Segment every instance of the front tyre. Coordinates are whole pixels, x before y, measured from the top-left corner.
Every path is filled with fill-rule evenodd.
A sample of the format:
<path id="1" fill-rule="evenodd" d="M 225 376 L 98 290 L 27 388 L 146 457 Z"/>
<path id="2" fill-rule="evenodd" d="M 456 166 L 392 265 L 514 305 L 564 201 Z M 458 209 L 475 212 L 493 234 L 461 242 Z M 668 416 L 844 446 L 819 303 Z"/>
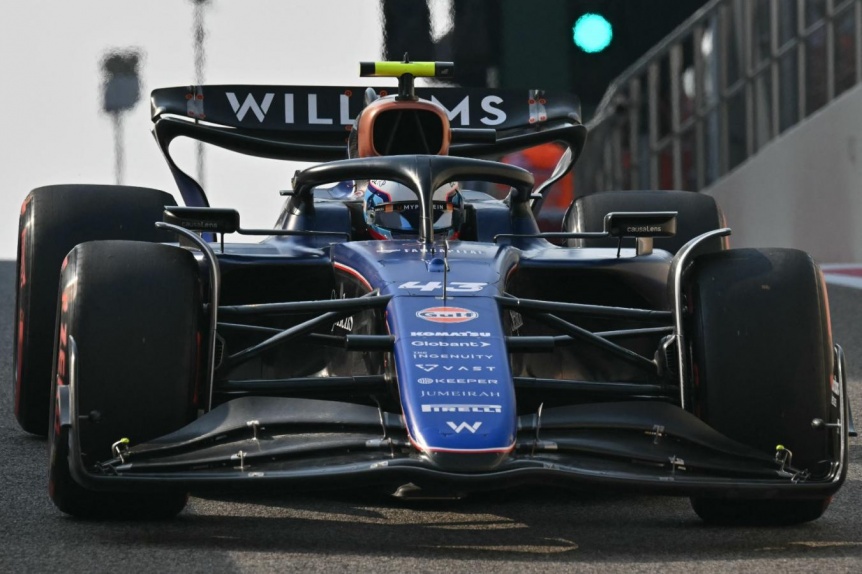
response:
<path id="1" fill-rule="evenodd" d="M 721 526 L 781 526 L 799 524 L 815 520 L 821 517 L 831 503 L 829 498 L 790 500 L 731 500 L 716 498 L 692 497 L 691 502 L 692 508 L 701 519 L 708 523 Z"/>
<path id="2" fill-rule="evenodd" d="M 61 263 L 66 255 L 75 245 L 87 241 L 113 239 L 131 239 L 139 241 L 172 241 L 171 235 L 155 227 L 155 222 L 161 220 L 165 206 L 177 205 L 171 194 L 149 188 L 109 185 L 54 185 L 34 189 L 24 201 L 19 218 L 16 284 L 16 310 L 13 341 L 14 411 L 19 424 L 25 431 L 42 436 L 47 435 L 51 382 L 51 362 L 56 315 L 56 301 Z"/>
<path id="3" fill-rule="evenodd" d="M 715 429 L 734 440 L 773 455 L 780 444 L 792 453 L 791 466 L 819 480 L 828 474 L 833 454 L 834 433 L 811 426 L 814 419 L 833 421 L 838 418 L 837 406 L 832 406 L 833 354 L 826 289 L 822 274 L 809 255 L 794 249 L 733 249 L 696 258 L 686 288 L 692 375 L 692 405 L 695 414 Z M 829 496 L 810 499 L 730 499 L 694 497 L 691 502 L 696 513 L 705 521 L 718 524 L 760 524 L 785 525 L 811 521 L 821 516 L 829 504 Z"/>
<path id="4" fill-rule="evenodd" d="M 69 253 L 60 277 L 59 319 L 54 371 L 49 493 L 56 506 L 63 512 L 81 518 L 163 518 L 176 515 L 186 505 L 187 493 L 173 490 L 137 493 L 94 491 L 83 486 L 73 479 L 70 464 L 78 464 L 88 472 L 97 472 L 98 463 L 112 459 L 111 444 L 125 437 L 134 445 L 173 432 L 195 419 L 196 385 L 202 307 L 198 265 L 190 252 L 178 247 L 132 241 L 103 241 L 80 244 Z M 79 417 L 62 425 L 58 389 L 66 384 Z M 72 460 L 75 445 L 82 460 Z"/>

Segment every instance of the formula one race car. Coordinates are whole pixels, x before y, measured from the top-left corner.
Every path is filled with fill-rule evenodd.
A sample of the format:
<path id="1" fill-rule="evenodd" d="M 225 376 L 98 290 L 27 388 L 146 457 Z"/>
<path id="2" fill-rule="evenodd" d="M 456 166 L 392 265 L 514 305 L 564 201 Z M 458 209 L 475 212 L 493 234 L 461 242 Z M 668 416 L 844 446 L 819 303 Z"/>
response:
<path id="1" fill-rule="evenodd" d="M 451 77 L 451 63 L 362 63 L 362 74 L 399 78 L 396 91 L 327 87 L 219 85 L 158 89 L 151 94 L 154 130 L 186 205 L 179 208 L 171 195 L 147 188 L 66 184 L 35 189 L 22 205 L 18 267 L 15 410 L 26 431 L 50 434 L 50 494 L 61 511 L 83 517 L 169 517 L 184 508 L 188 492 L 213 487 L 376 488 L 404 497 L 464 496 L 472 491 L 546 484 L 623 489 L 689 496 L 698 516 L 715 523 L 796 523 L 819 518 L 846 477 L 850 421 L 841 348 L 832 343 L 824 280 L 809 255 L 792 249 L 730 249 L 720 211 L 710 197 L 689 192 L 637 191 L 592 193 L 575 198 L 558 233 L 541 233 L 535 221 L 549 186 L 570 171 L 586 140 L 575 97 L 552 92 L 413 87 L 415 76 Z M 236 210 L 209 207 L 204 190 L 173 162 L 168 148 L 176 137 L 187 137 L 248 155 L 319 163 L 296 174 L 273 230 L 243 230 Z M 567 149 L 551 179 L 536 189 L 530 172 L 492 160 L 503 154 L 548 142 L 561 142 Z M 265 235 L 259 243 L 225 243 L 224 235 Z M 503 200 L 485 192 L 503 187 Z"/>

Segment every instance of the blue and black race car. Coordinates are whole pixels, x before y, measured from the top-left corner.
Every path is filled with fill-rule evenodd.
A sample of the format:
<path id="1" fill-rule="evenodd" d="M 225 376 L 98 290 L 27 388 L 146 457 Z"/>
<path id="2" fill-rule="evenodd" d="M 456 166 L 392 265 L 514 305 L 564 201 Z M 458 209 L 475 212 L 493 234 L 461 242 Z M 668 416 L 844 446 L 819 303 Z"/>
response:
<path id="1" fill-rule="evenodd" d="M 50 436 L 50 494 L 61 511 L 81 517 L 169 517 L 183 510 L 189 491 L 229 487 L 296 489 L 380 489 L 402 497 L 464 496 L 472 491 L 546 485 L 613 488 L 688 496 L 700 517 L 715 523 L 796 523 L 819 518 L 845 479 L 851 426 L 841 348 L 832 342 L 824 280 L 810 256 L 793 249 L 730 249 L 721 212 L 710 197 L 685 191 L 579 191 L 557 232 L 541 232 L 536 219 L 549 188 L 571 170 L 586 142 L 576 97 L 554 92 L 414 87 L 415 76 L 450 77 L 451 63 L 362 63 L 362 74 L 398 78 L 392 90 L 329 87 L 220 85 L 157 89 L 152 94 L 153 131 L 175 178 L 185 206 L 159 190 L 120 186 L 62 185 L 37 188 L 25 199 L 20 218 L 15 360 L 15 410 L 24 430 Z M 318 163 L 296 173 L 274 230 L 244 229 L 235 210 L 210 207 L 203 189 L 169 156 L 170 143 L 181 136 L 253 156 Z M 529 171 L 496 161 L 502 154 L 556 141 L 567 148 L 551 178 L 537 188 Z M 226 243 L 229 234 L 261 235 L 259 243 Z"/>

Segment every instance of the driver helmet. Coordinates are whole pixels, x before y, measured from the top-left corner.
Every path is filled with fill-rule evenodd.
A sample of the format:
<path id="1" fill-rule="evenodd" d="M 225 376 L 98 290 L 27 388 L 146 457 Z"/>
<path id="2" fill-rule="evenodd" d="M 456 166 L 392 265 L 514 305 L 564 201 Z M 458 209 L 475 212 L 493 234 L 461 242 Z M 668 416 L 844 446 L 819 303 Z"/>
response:
<path id="1" fill-rule="evenodd" d="M 361 183 L 365 186 L 364 197 L 364 216 L 371 236 L 376 239 L 402 238 L 417 235 L 421 226 L 421 212 L 419 198 L 411 189 L 399 183 L 381 180 L 370 180 Z M 464 220 L 464 201 L 457 182 L 450 182 L 434 191 L 432 217 L 434 231 L 456 240 L 460 228 Z"/>

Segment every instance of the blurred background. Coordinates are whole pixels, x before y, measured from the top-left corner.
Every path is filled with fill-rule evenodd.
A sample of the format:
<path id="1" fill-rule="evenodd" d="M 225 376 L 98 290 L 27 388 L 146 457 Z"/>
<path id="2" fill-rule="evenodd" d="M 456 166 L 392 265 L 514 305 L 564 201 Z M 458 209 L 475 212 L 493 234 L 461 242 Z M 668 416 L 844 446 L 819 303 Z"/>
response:
<path id="1" fill-rule="evenodd" d="M 147 2 L 12 0 L 4 2 L 0 28 L 0 109 L 4 110 L 0 130 L 0 210 L 8 215 L 0 229 L 0 259 L 15 258 L 17 217 L 22 200 L 34 186 L 62 183 L 123 183 L 174 191 L 175 185 L 150 133 L 149 94 L 153 88 L 199 84 L 394 85 L 393 80 L 358 77 L 358 61 L 397 59 L 455 61 L 458 84 L 473 87 L 567 90 L 579 95 L 590 136 L 573 176 L 561 181 L 542 211 L 559 217 L 573 191 L 579 194 L 611 189 L 679 189 L 712 194 L 723 208 L 733 232 L 733 246 L 781 246 L 805 249 L 823 264 L 862 262 L 862 154 L 862 0 L 207 0 L 151 0 Z M 282 203 L 277 191 L 286 188 L 299 165 L 240 156 L 180 139 L 171 148 L 181 168 L 203 182 L 213 206 L 239 208 L 245 227 L 272 227 Z M 551 171 L 560 150 L 550 147 L 503 158 L 533 171 L 539 181 Z"/>
<path id="2" fill-rule="evenodd" d="M 174 191 L 173 180 L 150 134 L 149 93 L 153 88 L 206 83 L 324 85 L 389 85 L 386 80 L 358 79 L 359 60 L 400 59 L 407 50 L 413 60 L 455 60 L 457 81 L 464 86 L 515 87 L 573 90 L 581 96 L 586 116 L 593 112 L 609 82 L 705 2 L 698 0 L 543 0 L 537 1 L 427 0 L 151 0 L 147 2 L 29 0 L 25 2 L 4 2 L 0 30 L 0 109 L 4 110 L 0 133 L 0 212 L 9 214 L 0 228 L 0 259 L 15 259 L 16 217 L 22 200 L 34 186 L 61 183 L 123 183 Z M 286 188 L 297 166 L 234 155 L 208 146 L 202 153 L 194 143 L 180 140 L 173 147 L 182 168 L 203 180 L 213 206 L 237 206 L 247 227 L 271 227 L 281 204 L 277 191 Z M 601 16 L 611 28 L 599 21 L 583 22 L 577 35 L 574 24 L 587 13 Z"/>

